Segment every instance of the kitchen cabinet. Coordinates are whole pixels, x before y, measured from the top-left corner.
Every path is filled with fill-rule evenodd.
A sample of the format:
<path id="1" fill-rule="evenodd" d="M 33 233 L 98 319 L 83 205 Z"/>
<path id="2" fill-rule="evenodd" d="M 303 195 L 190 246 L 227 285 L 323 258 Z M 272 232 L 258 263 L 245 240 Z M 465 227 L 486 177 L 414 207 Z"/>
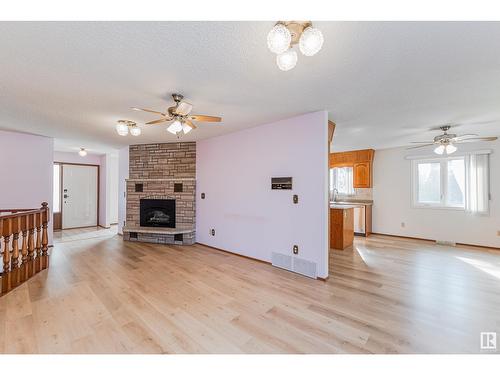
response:
<path id="1" fill-rule="evenodd" d="M 353 163 L 353 188 L 368 188 L 372 186 L 371 181 L 371 162 L 367 162 Z"/>
<path id="2" fill-rule="evenodd" d="M 353 188 L 369 188 L 373 187 L 373 181 L 372 177 L 373 171 L 373 167 L 374 149 L 367 149 L 365 150 L 360 150 L 335 153 L 331 153 L 329 157 L 329 164 L 330 168 L 343 167 L 353 167 Z"/>
<path id="3" fill-rule="evenodd" d="M 350 246 L 352 246 L 354 237 L 354 208 L 347 206 L 336 206 L 330 208 L 330 248 L 335 249 L 342 250 Z"/>

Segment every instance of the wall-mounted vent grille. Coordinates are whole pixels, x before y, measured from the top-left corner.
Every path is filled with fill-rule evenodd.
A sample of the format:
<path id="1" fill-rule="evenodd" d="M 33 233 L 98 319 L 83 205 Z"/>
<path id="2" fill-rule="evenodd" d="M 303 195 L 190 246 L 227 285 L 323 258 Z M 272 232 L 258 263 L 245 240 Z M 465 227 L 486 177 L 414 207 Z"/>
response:
<path id="1" fill-rule="evenodd" d="M 436 244 L 438 245 L 451 246 L 456 246 L 456 242 L 448 240 L 436 240 Z"/>
<path id="2" fill-rule="evenodd" d="M 300 274 L 313 278 L 317 278 L 316 263 L 303 259 L 295 257 L 293 263 L 293 271 Z"/>
<path id="3" fill-rule="evenodd" d="M 272 265 L 276 267 L 285 269 L 306 276 L 317 279 L 317 267 L 316 263 L 304 259 L 283 254 L 274 252 L 272 254 Z"/>
<path id="4" fill-rule="evenodd" d="M 272 265 L 281 268 L 292 271 L 292 258 L 291 256 L 273 252 L 272 255 Z"/>

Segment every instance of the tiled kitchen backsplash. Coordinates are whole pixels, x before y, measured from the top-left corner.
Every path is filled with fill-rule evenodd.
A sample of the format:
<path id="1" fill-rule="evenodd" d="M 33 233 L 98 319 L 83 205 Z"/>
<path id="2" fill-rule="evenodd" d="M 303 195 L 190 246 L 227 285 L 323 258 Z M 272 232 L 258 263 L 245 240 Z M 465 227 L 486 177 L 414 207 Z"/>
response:
<path id="1" fill-rule="evenodd" d="M 355 194 L 353 195 L 349 195 L 339 194 L 337 198 L 337 200 L 347 199 L 352 200 L 373 200 L 372 188 L 355 188 L 354 190 Z"/>

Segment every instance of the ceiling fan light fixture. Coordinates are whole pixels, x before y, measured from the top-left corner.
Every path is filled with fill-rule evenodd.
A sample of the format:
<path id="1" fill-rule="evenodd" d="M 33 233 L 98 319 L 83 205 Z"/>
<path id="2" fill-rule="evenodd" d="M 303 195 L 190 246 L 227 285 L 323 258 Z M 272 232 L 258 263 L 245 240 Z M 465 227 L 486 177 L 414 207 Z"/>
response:
<path id="1" fill-rule="evenodd" d="M 185 134 L 189 133 L 192 129 L 192 127 L 186 123 L 183 123 L 182 125 L 182 129 L 184 133 Z"/>
<path id="2" fill-rule="evenodd" d="M 129 130 L 131 135 L 134 136 L 139 136 L 141 133 L 141 128 L 140 128 L 137 126 L 131 126 Z"/>
<path id="3" fill-rule="evenodd" d="M 298 57 L 296 51 L 290 48 L 286 51 L 278 55 L 276 59 L 276 62 L 280 70 L 285 71 L 287 71 L 293 69 L 296 65 Z"/>
<path id="4" fill-rule="evenodd" d="M 121 121 L 118 121 L 117 125 L 116 123 L 116 129 L 117 133 L 121 136 L 127 136 L 129 131 L 128 126 L 127 124 Z"/>
<path id="5" fill-rule="evenodd" d="M 313 56 L 321 50 L 324 40 L 322 33 L 319 29 L 310 26 L 305 29 L 300 37 L 299 42 L 299 47 L 301 52 L 306 56 Z"/>
<path id="6" fill-rule="evenodd" d="M 192 109 L 192 104 L 182 101 L 178 104 L 178 105 L 176 109 L 176 113 L 180 115 L 184 116 L 190 113 Z"/>
<path id="7" fill-rule="evenodd" d="M 446 149 L 446 154 L 448 155 L 453 153 L 457 151 L 457 147 L 456 147 L 452 144 L 448 144 L 445 149 Z"/>
<path id="8" fill-rule="evenodd" d="M 445 150 L 445 146 L 444 145 L 440 145 L 434 149 L 434 152 L 439 155 L 442 155 L 443 154 Z"/>
<path id="9" fill-rule="evenodd" d="M 270 51 L 277 54 L 280 54 L 286 51 L 289 47 L 292 40 L 292 37 L 290 32 L 286 26 L 280 23 L 278 23 L 271 29 L 267 36 L 267 44 Z"/>
<path id="10" fill-rule="evenodd" d="M 175 120 L 168 126 L 167 131 L 175 135 L 179 132 L 183 130 L 183 127 L 180 121 L 179 120 Z"/>
<path id="11" fill-rule="evenodd" d="M 86 152 L 85 148 L 80 148 L 80 149 L 78 153 L 81 157 L 85 157 L 87 154 L 87 150 Z"/>

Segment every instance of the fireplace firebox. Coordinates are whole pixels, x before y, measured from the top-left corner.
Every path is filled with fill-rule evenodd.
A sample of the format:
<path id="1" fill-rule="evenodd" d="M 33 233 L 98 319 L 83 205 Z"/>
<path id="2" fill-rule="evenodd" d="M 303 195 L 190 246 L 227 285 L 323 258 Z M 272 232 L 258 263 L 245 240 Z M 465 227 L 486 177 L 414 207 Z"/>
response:
<path id="1" fill-rule="evenodd" d="M 175 220 L 176 213 L 175 204 L 175 199 L 140 199 L 140 226 L 147 227 L 163 227 L 174 228 L 176 227 Z"/>

